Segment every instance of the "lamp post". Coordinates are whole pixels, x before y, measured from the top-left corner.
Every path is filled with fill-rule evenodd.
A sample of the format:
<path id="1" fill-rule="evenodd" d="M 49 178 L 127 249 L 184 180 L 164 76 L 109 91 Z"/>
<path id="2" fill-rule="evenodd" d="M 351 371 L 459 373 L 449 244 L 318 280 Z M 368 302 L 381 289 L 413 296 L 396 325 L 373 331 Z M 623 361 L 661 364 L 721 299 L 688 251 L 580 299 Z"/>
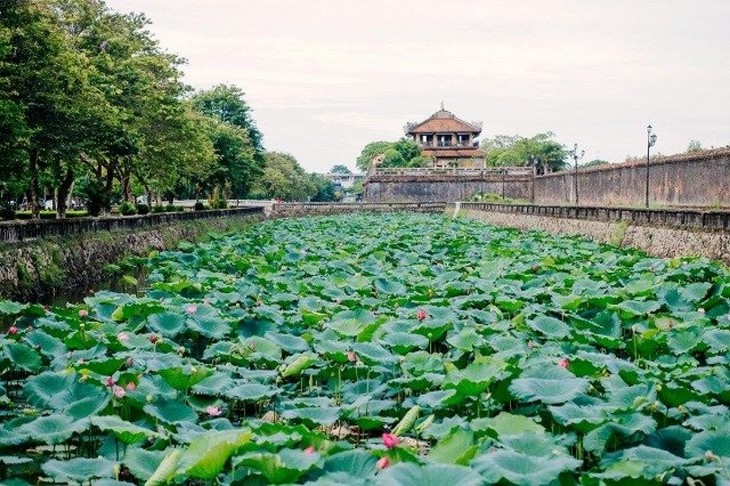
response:
<path id="1" fill-rule="evenodd" d="M 652 133 L 652 126 L 648 124 L 647 129 L 647 156 L 646 160 L 645 183 L 645 207 L 649 209 L 649 186 L 650 164 L 650 148 L 655 145 L 658 136 L 654 133 Z"/>
<path id="2" fill-rule="evenodd" d="M 578 160 L 585 155 L 585 150 L 581 150 L 579 154 L 578 149 L 578 144 L 575 142 L 573 150 L 569 152 L 569 156 L 573 158 L 574 162 L 574 185 L 575 201 L 575 205 L 578 206 L 579 204 L 578 181 Z"/>

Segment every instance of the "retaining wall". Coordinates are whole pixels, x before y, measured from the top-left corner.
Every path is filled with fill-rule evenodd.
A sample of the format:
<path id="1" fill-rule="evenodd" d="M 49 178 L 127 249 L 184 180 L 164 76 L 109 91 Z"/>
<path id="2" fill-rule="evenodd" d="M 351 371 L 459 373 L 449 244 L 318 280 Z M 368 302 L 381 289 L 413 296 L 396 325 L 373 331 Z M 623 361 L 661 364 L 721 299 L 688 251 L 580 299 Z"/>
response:
<path id="1" fill-rule="evenodd" d="M 540 230 L 557 234 L 583 235 L 600 242 L 641 249 L 652 255 L 662 257 L 701 256 L 722 261 L 730 265 L 730 212 L 687 210 L 650 210 L 623 208 L 580 207 L 515 205 L 475 203 L 456 203 L 448 207 L 447 213 L 476 219 L 499 226 L 511 227 L 526 230 Z"/>

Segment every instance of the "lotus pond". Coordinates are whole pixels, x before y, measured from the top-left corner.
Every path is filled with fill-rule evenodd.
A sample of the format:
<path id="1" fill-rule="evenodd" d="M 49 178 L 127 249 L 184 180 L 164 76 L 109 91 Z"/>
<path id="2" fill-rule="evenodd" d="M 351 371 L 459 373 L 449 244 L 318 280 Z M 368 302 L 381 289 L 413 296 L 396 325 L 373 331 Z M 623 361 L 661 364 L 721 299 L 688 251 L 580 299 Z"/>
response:
<path id="1" fill-rule="evenodd" d="M 718 263 L 692 259 L 660 259 L 579 239 L 499 229 L 473 221 L 415 214 L 361 215 L 271 221 L 253 226 L 248 231 L 154 255 L 142 262 L 149 270 L 149 289 L 141 296 L 100 291 L 77 305 L 51 308 L 0 301 L 0 317 L 10 329 L 2 338 L 0 361 L 0 478 L 7 484 L 46 482 L 108 485 L 185 483 L 189 484 L 444 485 L 517 484 L 730 484 L 730 273 Z"/>

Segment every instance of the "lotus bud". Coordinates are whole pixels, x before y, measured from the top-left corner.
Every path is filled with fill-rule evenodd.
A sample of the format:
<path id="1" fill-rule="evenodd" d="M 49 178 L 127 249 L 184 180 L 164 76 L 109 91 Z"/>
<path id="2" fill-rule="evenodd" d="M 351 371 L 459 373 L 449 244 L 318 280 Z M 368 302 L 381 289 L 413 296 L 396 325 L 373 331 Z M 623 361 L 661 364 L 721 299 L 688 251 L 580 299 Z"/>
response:
<path id="1" fill-rule="evenodd" d="M 381 470 L 385 469 L 390 466 L 390 462 L 388 458 L 389 457 L 382 457 L 376 464 L 377 468 Z"/>

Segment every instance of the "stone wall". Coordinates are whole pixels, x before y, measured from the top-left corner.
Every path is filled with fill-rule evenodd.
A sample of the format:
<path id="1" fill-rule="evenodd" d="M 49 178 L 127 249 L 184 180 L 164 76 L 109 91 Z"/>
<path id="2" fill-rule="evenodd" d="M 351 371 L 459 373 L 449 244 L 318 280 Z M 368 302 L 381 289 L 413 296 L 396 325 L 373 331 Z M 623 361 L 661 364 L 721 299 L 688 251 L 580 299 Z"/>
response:
<path id="1" fill-rule="evenodd" d="M 503 178 L 498 176 L 446 176 L 417 175 L 413 176 L 371 176 L 364 187 L 364 200 L 370 202 L 426 202 L 430 201 L 453 202 L 471 199 L 475 194 L 480 193 L 504 194 L 508 198 L 530 200 L 532 196 L 532 178 L 528 176 L 512 176 L 508 175 Z"/>
<path id="2" fill-rule="evenodd" d="M 730 149 L 726 148 L 690 154 L 653 158 L 649 169 L 650 206 L 719 207 L 730 207 Z M 631 163 L 611 164 L 578 170 L 578 186 L 579 204 L 584 205 L 609 206 L 643 206 L 645 199 L 646 164 L 642 159 Z M 535 204 L 571 204 L 575 202 L 574 185 L 574 174 L 571 170 L 535 177 Z"/>
<path id="3" fill-rule="evenodd" d="M 582 235 L 603 243 L 641 249 L 652 255 L 662 257 L 701 256 L 722 261 L 730 265 L 730 213 L 705 213 L 701 211 L 661 211 L 601 208 L 580 208 L 585 211 L 579 214 L 575 208 L 564 207 L 516 206 L 461 203 L 449 206 L 446 213 L 476 219 L 491 224 L 525 230 L 540 230 L 556 234 Z"/>
<path id="4" fill-rule="evenodd" d="M 452 202 L 470 200 L 474 194 L 481 192 L 495 194 L 545 205 L 575 204 L 574 173 L 571 169 L 538 177 L 507 175 L 504 179 L 500 176 L 418 175 L 370 175 L 364 186 L 364 199 L 370 202 L 414 202 L 437 201 Z M 691 154 L 654 158 L 650 165 L 650 206 L 713 207 L 730 207 L 730 147 Z M 592 206 L 644 206 L 645 195 L 646 164 L 642 159 L 633 162 L 585 168 L 578 171 L 578 192 L 580 204 Z"/>

